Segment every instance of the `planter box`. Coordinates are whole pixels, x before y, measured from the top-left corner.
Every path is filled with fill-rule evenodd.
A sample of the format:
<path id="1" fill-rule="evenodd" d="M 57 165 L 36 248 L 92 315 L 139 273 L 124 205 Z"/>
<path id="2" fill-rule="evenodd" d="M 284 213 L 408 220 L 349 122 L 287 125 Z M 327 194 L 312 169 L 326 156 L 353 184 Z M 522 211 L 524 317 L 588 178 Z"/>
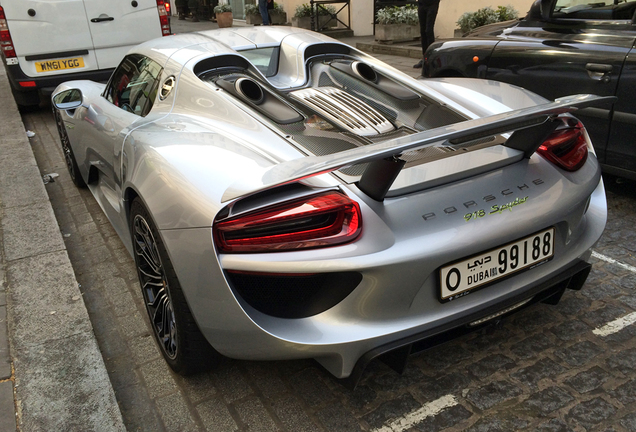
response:
<path id="1" fill-rule="evenodd" d="M 220 13 L 216 13 L 216 17 L 219 28 L 221 28 L 232 27 L 233 21 L 233 17 L 232 12 L 222 12 Z"/>
<path id="2" fill-rule="evenodd" d="M 408 41 L 416 40 L 420 38 L 420 31 L 419 26 L 408 25 L 404 24 L 378 24 L 375 28 L 375 40 L 382 43 L 390 43 Z"/>
<path id="3" fill-rule="evenodd" d="M 270 12 L 271 24 L 278 25 L 282 25 L 286 24 L 287 19 L 287 15 L 285 12 L 281 13 L 274 13 Z M 262 17 L 259 13 L 258 15 L 246 15 L 246 24 L 257 25 L 262 25 L 263 23 Z"/>
<path id="4" fill-rule="evenodd" d="M 292 17 L 292 26 L 307 29 L 311 29 L 311 17 Z M 330 19 L 330 17 L 322 15 L 318 17 L 315 23 L 317 29 L 321 27 L 326 24 Z M 336 27 L 337 21 L 334 19 L 328 23 L 328 27 Z"/>

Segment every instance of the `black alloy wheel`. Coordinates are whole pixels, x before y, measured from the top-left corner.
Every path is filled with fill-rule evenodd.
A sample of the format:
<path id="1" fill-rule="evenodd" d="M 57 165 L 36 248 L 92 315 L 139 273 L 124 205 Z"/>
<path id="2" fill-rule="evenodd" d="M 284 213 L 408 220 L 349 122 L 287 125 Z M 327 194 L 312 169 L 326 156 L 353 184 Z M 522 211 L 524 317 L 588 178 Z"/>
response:
<path id="1" fill-rule="evenodd" d="M 53 110 L 57 128 L 60 138 L 61 145 L 66 165 L 71 179 L 76 186 L 80 188 L 86 187 L 86 184 L 80 173 L 74 154 L 71 147 L 69 138 L 64 123 L 58 110 L 54 108 Z"/>
<path id="2" fill-rule="evenodd" d="M 144 301 L 155 338 L 166 361 L 175 372 L 186 375 L 210 368 L 216 364 L 220 356 L 207 342 L 199 330 L 188 306 L 172 265 L 159 234 L 149 214 L 139 198 L 135 198 L 132 203 L 130 228 L 133 242 L 134 256 Z"/>

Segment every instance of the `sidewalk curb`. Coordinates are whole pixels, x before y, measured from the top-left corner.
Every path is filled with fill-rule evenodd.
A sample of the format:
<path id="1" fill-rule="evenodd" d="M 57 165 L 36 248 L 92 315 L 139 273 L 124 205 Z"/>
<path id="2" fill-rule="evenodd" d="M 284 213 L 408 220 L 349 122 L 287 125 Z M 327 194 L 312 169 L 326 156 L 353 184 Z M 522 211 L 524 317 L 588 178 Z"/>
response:
<path id="1" fill-rule="evenodd" d="M 0 68 L 0 136 L 0 251 L 0 284 L 0 293 L 6 301 L 6 319 L 10 357 L 15 371 L 9 380 L 0 378 L 3 392 L 0 396 L 0 412 L 17 412 L 17 429 L 26 431 L 43 430 L 80 430 L 125 431 L 121 414 L 63 240 L 19 113 L 15 104 L 4 68 Z M 15 405 L 11 408 L 5 407 L 7 382 L 12 382 Z M 9 427 L 0 421 L 0 428 Z"/>

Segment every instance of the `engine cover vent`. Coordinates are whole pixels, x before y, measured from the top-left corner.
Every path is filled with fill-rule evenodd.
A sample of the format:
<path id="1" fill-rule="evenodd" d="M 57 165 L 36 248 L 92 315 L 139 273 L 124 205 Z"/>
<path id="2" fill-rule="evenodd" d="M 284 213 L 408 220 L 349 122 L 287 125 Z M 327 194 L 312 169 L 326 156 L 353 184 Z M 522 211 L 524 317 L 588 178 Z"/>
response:
<path id="1" fill-rule="evenodd" d="M 391 122 L 386 119 L 380 112 L 361 100 L 340 89 L 333 87 L 322 87 L 317 89 L 311 88 L 294 91 L 291 95 L 344 129 L 361 136 L 371 136 L 389 132 L 395 129 Z"/>

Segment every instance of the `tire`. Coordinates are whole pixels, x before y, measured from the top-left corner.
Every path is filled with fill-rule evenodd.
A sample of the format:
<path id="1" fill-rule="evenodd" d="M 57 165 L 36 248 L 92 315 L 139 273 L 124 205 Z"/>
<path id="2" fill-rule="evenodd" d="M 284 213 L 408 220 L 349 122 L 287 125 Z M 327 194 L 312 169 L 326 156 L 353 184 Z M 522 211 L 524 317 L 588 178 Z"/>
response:
<path id="1" fill-rule="evenodd" d="M 164 358 L 174 372 L 184 375 L 200 372 L 216 366 L 221 357 L 209 344 L 200 331 L 188 306 L 177 277 L 161 238 L 151 217 L 139 198 L 135 198 L 131 205 L 130 226 L 135 260 L 145 306 L 154 335 Z"/>
<path id="2" fill-rule="evenodd" d="M 66 129 L 59 112 L 57 109 L 53 109 L 55 119 L 58 131 L 60 137 L 60 141 L 66 165 L 72 181 L 79 188 L 85 188 L 86 184 L 80 173 L 79 168 L 72 150 L 69 138 L 67 134 Z"/>

